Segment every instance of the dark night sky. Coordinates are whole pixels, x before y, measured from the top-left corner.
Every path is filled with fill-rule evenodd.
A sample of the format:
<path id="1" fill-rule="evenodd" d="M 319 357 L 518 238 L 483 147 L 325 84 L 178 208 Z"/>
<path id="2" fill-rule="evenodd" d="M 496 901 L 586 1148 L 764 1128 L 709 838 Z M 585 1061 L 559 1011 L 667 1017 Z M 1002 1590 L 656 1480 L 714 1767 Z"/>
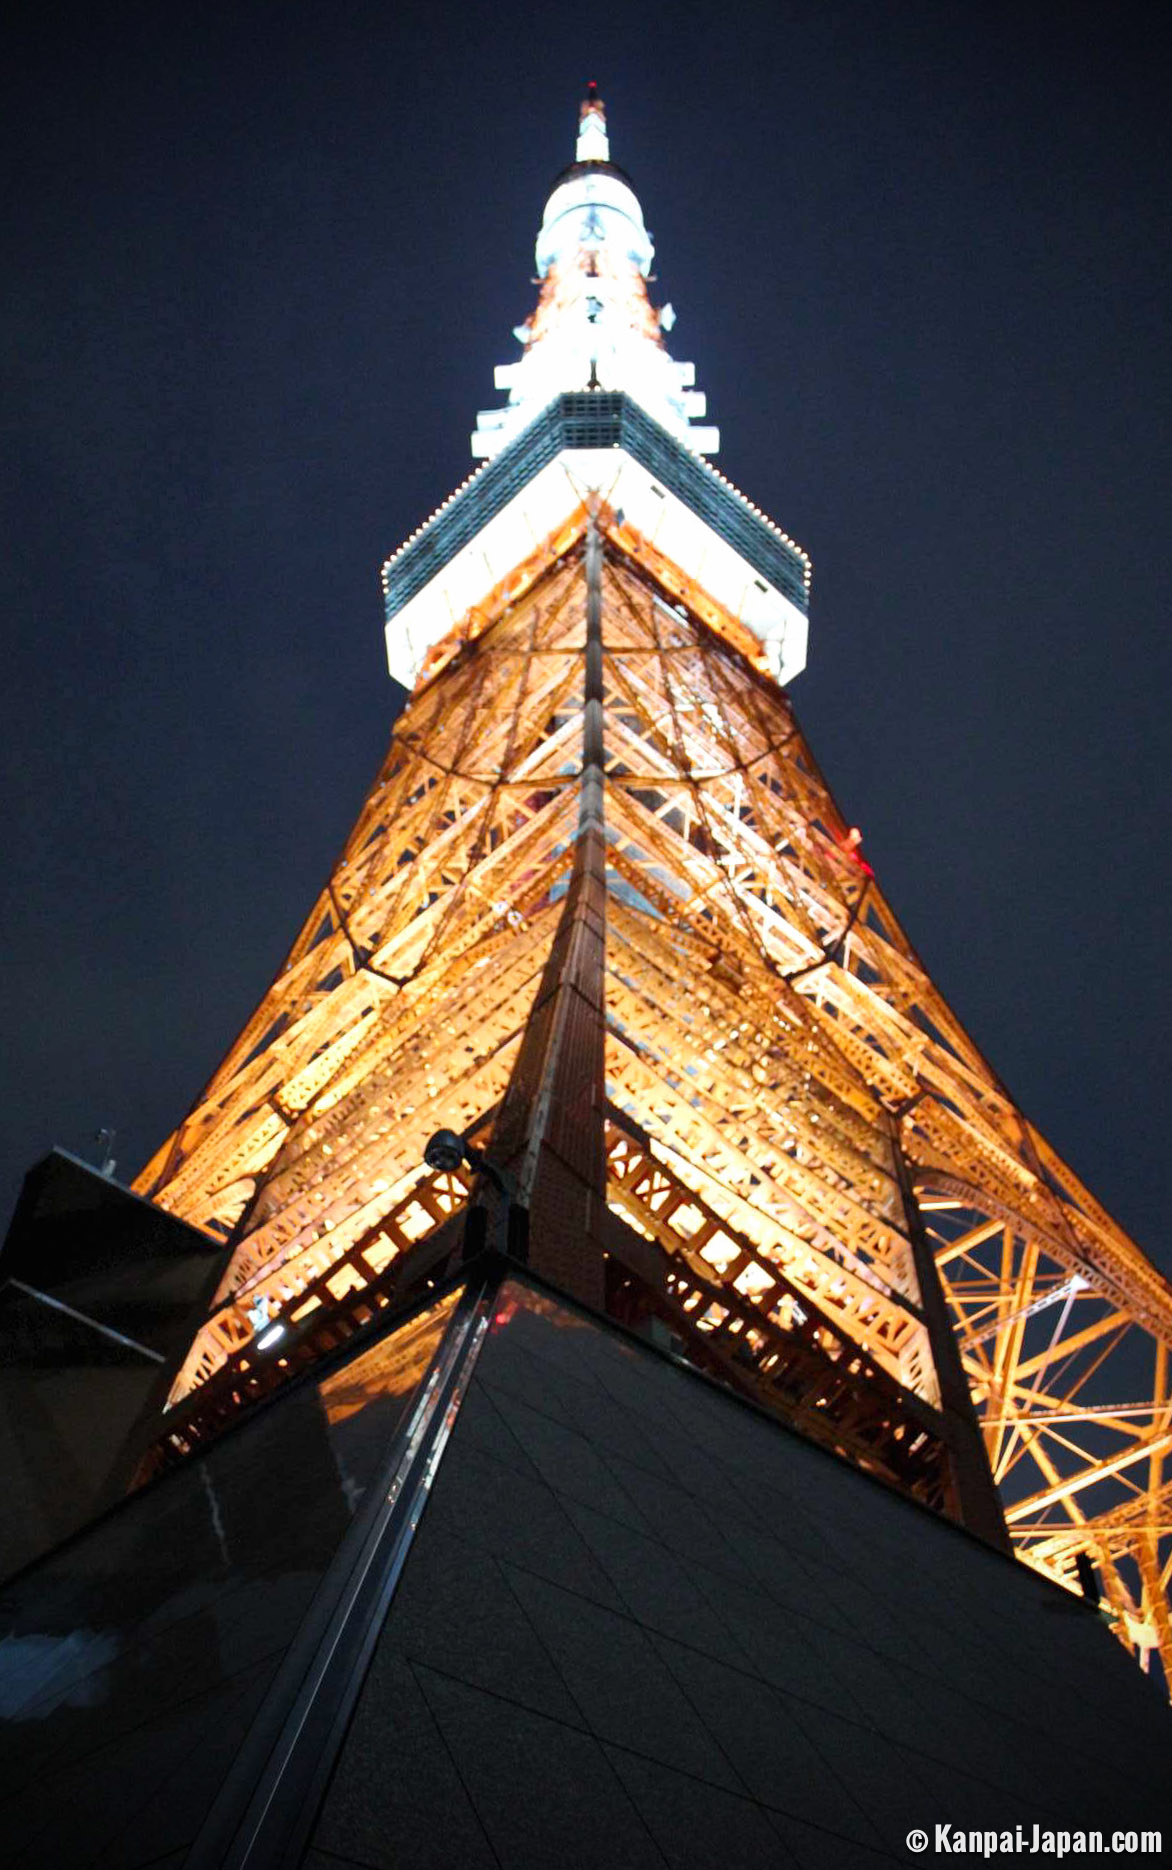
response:
<path id="1" fill-rule="evenodd" d="M 595 75 L 609 104 L 614 157 L 633 174 L 658 246 L 659 297 L 677 305 L 674 354 L 692 358 L 725 443 L 717 464 L 814 555 L 811 666 L 793 690 L 801 721 L 892 902 L 953 1006 L 1039 1126 L 1165 1269 L 1169 894 L 1165 852 L 1169 698 L 1168 97 L 1157 49 L 1162 8 L 795 3 L 762 8 L 560 7 L 262 6 L 229 7 L 36 9 L 3 57 L 4 523 L 2 1205 L 33 1158 L 55 1141 L 89 1155 L 98 1125 L 117 1126 L 120 1175 L 134 1172 L 181 1114 L 260 996 L 326 873 L 383 753 L 396 698 L 383 667 L 378 567 L 470 469 L 467 435 L 532 301 L 532 243 L 551 176 L 569 159 L 581 81 Z"/>

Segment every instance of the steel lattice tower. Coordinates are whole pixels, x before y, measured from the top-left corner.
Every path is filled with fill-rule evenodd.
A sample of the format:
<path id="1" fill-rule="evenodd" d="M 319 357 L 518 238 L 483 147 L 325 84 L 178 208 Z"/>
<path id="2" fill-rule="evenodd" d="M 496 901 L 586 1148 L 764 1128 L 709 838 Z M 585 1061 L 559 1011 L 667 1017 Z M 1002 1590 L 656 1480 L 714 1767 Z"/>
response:
<path id="1" fill-rule="evenodd" d="M 782 687 L 804 666 L 809 565 L 803 553 L 703 459 L 717 447 L 689 366 L 673 362 L 645 284 L 653 252 L 631 184 L 610 161 L 603 107 L 592 90 L 582 108 L 576 161 L 555 182 L 536 249 L 541 289 L 518 363 L 497 371 L 508 402 L 478 419 L 479 468 L 386 565 L 390 667 L 415 686 L 335 870 L 262 1004 L 180 1126 L 138 1179 L 138 1192 L 232 1247 L 227 1274 L 172 1396 L 170 1445 L 189 1449 L 239 1407 L 488 1240 L 507 1244 L 575 1298 L 677 1344 L 688 1358 L 854 1460 L 1074 1587 L 1093 1565 L 1120 1635 L 1148 1666 L 1172 1675 L 1172 1485 L 1164 1471 L 1172 1445 L 1172 1289 L 1028 1122 L 932 985 L 827 788 Z M 469 1144 L 462 1166 L 429 1167 L 427 1140 L 446 1128 Z"/>

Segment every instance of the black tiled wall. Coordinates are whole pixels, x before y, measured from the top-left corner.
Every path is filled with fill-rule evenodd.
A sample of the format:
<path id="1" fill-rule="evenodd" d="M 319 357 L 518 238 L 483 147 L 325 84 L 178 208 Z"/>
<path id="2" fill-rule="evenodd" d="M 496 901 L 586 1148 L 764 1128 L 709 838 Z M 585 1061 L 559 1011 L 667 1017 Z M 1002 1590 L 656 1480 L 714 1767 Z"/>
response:
<path id="1" fill-rule="evenodd" d="M 572 1870 L 578 1866 L 722 1870 L 790 1864 L 813 1870 L 912 1862 L 903 1840 L 912 1826 L 1171 1826 L 1170 1719 L 1159 1697 L 1089 1610 L 1053 1587 L 638 1346 L 519 1290 L 487 1340 L 349 1731 L 306 1862 L 317 1870 L 349 1864 L 376 1870 Z"/>

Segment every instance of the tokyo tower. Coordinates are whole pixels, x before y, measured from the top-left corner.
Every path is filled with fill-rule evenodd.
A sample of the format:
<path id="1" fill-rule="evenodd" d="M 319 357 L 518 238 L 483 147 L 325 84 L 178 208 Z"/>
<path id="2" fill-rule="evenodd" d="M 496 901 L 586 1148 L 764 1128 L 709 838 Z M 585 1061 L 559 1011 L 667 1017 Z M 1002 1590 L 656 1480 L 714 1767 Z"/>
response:
<path id="1" fill-rule="evenodd" d="M 537 241 L 538 303 L 517 333 L 522 355 L 495 372 L 504 405 L 479 414 L 471 448 L 483 463 L 385 564 L 389 667 L 413 692 L 342 855 L 268 994 L 183 1122 L 137 1180 L 138 1192 L 231 1247 L 226 1274 L 171 1396 L 189 1440 L 228 1401 L 431 1280 L 476 1236 L 522 1234 L 530 1265 L 579 1299 L 685 1346 L 688 1356 L 855 1460 L 995 1537 L 1064 1583 L 1093 1565 L 1124 1641 L 1170 1667 L 1172 1290 L 1025 1118 L 933 986 L 827 788 L 786 693 L 805 665 L 810 562 L 800 548 L 709 464 L 719 444 L 693 370 L 666 348 L 674 314 L 648 297 L 653 250 L 631 182 L 611 160 L 603 104 L 593 89 L 582 106 L 575 160 L 555 181 Z M 257 1374 L 257 1317 L 283 1329 L 282 1357 Z M 424 1158 L 429 1138 L 444 1129 L 469 1144 L 451 1163 Z"/>

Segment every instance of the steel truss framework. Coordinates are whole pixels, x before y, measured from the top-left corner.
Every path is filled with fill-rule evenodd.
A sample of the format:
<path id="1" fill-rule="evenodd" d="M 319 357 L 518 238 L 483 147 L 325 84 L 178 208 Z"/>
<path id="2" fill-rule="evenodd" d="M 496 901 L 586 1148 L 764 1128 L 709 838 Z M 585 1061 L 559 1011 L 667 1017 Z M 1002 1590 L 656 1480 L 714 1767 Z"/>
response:
<path id="1" fill-rule="evenodd" d="M 657 1318 L 692 1357 L 884 1477 L 965 1520 L 963 1422 L 951 1386 L 962 1366 L 1017 1553 L 1072 1588 L 1089 1558 L 1120 1637 L 1172 1680 L 1172 1481 L 1164 1472 L 1172 1447 L 1172 1289 L 1028 1123 L 934 988 L 856 848 L 781 691 L 762 670 L 744 631 L 603 503 L 585 500 L 576 515 L 431 655 L 335 870 L 262 1004 L 184 1121 L 139 1178 L 137 1189 L 233 1247 L 216 1308 L 195 1343 L 173 1397 L 176 1445 L 189 1446 L 236 1406 L 439 1270 L 459 1244 L 465 1214 L 495 1199 L 471 1174 L 437 1175 L 423 1165 L 424 1142 L 441 1126 L 469 1135 L 512 1171 L 530 1214 L 534 1266 L 631 1322 Z M 259 1349 L 256 1320 L 266 1309 L 287 1333 L 275 1352 Z M 932 1331 L 942 1293 L 952 1330 Z"/>

